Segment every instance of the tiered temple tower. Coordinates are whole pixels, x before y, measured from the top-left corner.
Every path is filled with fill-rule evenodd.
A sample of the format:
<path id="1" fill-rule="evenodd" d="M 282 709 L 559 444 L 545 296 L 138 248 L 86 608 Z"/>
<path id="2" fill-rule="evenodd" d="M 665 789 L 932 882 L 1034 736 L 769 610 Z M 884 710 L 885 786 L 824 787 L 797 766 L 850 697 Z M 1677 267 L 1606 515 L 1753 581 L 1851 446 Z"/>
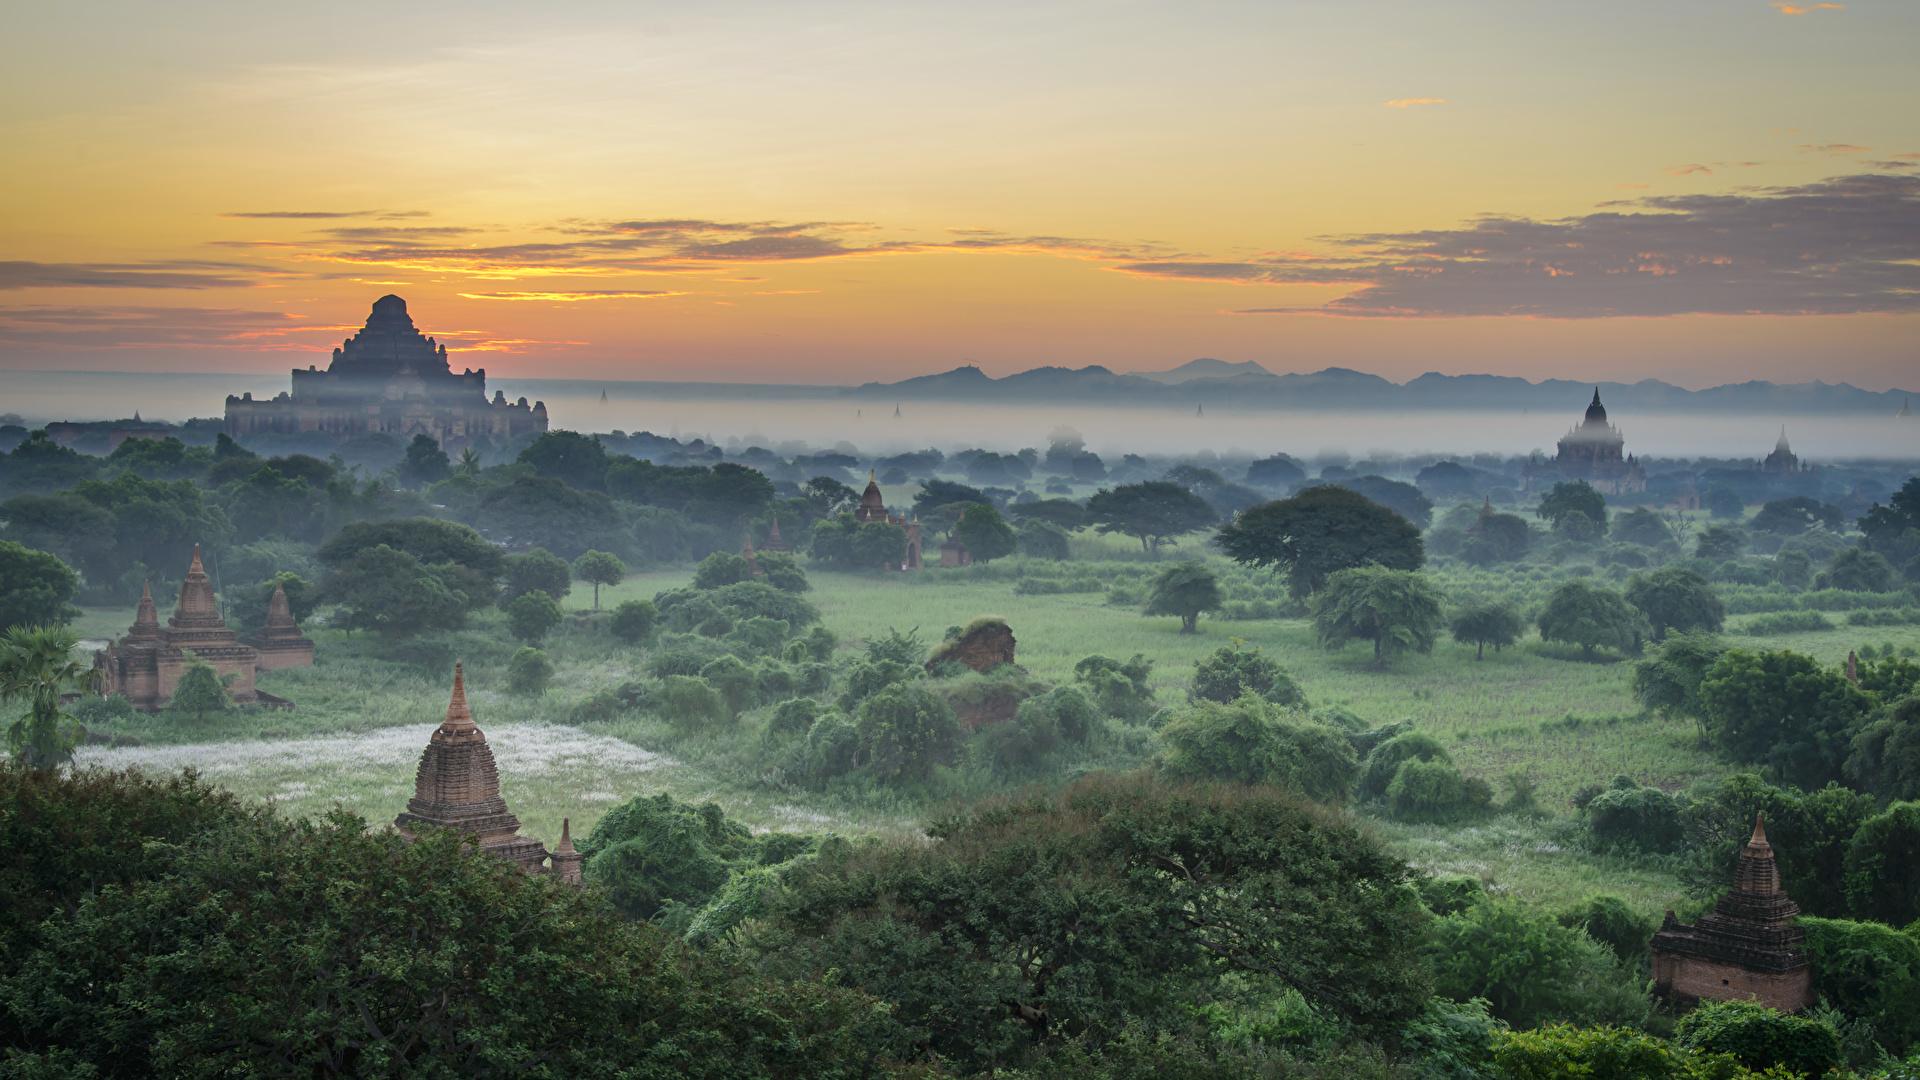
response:
<path id="1" fill-rule="evenodd" d="M 1524 477 L 1529 488 L 1549 485 L 1553 482 L 1583 480 L 1607 495 L 1644 492 L 1648 483 L 1645 470 L 1638 460 L 1624 453 L 1624 434 L 1611 423 L 1597 387 L 1580 423 L 1559 440 L 1553 461 L 1530 466 Z"/>
<path id="2" fill-rule="evenodd" d="M 158 711 L 168 705 L 182 675 L 196 660 L 207 664 L 223 677 L 232 676 L 226 685 L 230 698 L 238 704 L 260 700 L 253 681 L 260 654 L 253 647 L 241 643 L 219 615 L 212 586 L 196 544 L 173 616 L 164 627 L 160 626 L 149 586 L 144 586 L 135 621 L 125 637 L 95 654 L 95 669 L 100 672 L 100 693 L 124 695 L 138 710 Z"/>
<path id="3" fill-rule="evenodd" d="M 1685 1006 L 1703 1000 L 1753 1000 L 1787 1013 L 1812 1005 L 1811 974 L 1804 946 L 1805 932 L 1795 921 L 1800 910 L 1782 890 L 1773 850 L 1767 838 L 1763 820 L 1757 817 L 1751 837 L 1740 855 L 1732 890 L 1719 901 L 1714 910 L 1692 925 L 1680 924 L 1671 910 L 1652 943 L 1652 967 L 1657 992 Z"/>
<path id="4" fill-rule="evenodd" d="M 1767 473 L 1788 475 L 1801 471 L 1803 467 L 1797 456 L 1792 450 L 1783 424 L 1775 448 L 1761 463 L 1760 470 Z"/>
<path id="5" fill-rule="evenodd" d="M 870 470 L 869 481 L 853 514 L 859 523 L 875 522 L 894 525 L 904 530 L 907 540 L 905 554 L 901 566 L 887 568 L 908 571 L 916 571 L 922 569 L 922 544 L 920 524 L 906 515 L 890 512 L 887 508 L 874 471 Z"/>
<path id="6" fill-rule="evenodd" d="M 302 634 L 293 616 L 282 584 L 277 583 L 270 600 L 264 627 L 253 644 L 258 654 L 257 666 L 261 671 L 297 667 L 311 667 L 314 663 L 315 645 Z"/>
<path id="7" fill-rule="evenodd" d="M 515 864 L 528 873 L 542 873 L 550 853 L 540 841 L 519 834 L 520 821 L 509 810 L 501 794 L 498 770 L 484 733 L 477 727 L 466 698 L 462 665 L 456 663 L 451 697 L 444 720 L 431 736 L 418 764 L 415 795 L 395 821 L 395 827 L 406 839 L 416 839 L 422 829 L 432 827 L 455 830 L 468 836 L 482 851 Z M 578 852 L 572 852 L 570 836 L 563 826 L 563 860 L 556 863 L 556 872 L 578 874 Z"/>
<path id="8" fill-rule="evenodd" d="M 416 330 L 403 298 L 390 294 L 376 300 L 362 329 L 334 350 L 328 370 L 293 370 L 290 391 L 267 401 L 255 401 L 250 393 L 226 398 L 225 424 L 228 435 L 323 433 L 347 437 L 381 432 L 405 439 L 425 433 L 447 448 L 462 446 L 482 438 L 503 442 L 519 435 L 549 430 L 545 403 L 508 402 L 500 390 L 488 401 L 485 369 L 452 372 L 445 346 Z"/>

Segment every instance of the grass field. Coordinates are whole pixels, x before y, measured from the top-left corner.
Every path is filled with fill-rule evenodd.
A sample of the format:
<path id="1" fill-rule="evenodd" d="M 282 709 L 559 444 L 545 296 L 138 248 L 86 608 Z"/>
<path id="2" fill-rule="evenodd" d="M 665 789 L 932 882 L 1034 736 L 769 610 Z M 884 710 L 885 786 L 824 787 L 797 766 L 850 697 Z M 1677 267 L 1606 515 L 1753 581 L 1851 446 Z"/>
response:
<path id="1" fill-rule="evenodd" d="M 1622 774 L 1672 790 L 1727 770 L 1698 744 L 1692 724 L 1642 716 L 1630 693 L 1631 663 L 1570 660 L 1535 640 L 1476 661 L 1472 649 L 1443 640 L 1431 655 L 1405 657 L 1378 671 L 1364 646 L 1333 653 L 1319 648 L 1305 619 L 1202 620 L 1198 634 L 1181 635 L 1175 618 L 1147 618 L 1096 593 L 1019 595 L 1012 581 L 937 570 L 908 577 L 812 572 L 809 598 L 846 651 L 870 636 L 916 628 L 926 644 L 981 614 L 1004 616 L 1015 630 L 1019 662 L 1043 682 L 1068 682 L 1075 662 L 1090 654 L 1153 659 L 1152 685 L 1162 705 L 1180 703 L 1197 660 L 1236 637 L 1260 646 L 1297 678 L 1315 706 L 1341 706 L 1374 725 L 1405 719 L 1445 741 L 1459 767 L 1500 787 L 1508 773 L 1532 779 L 1548 820 L 1505 818 L 1465 830 L 1379 824 L 1382 834 L 1411 861 L 1435 871 L 1474 874 L 1515 895 L 1556 904 L 1607 890 L 1653 913 L 1683 898 L 1677 881 L 1658 870 L 1595 857 L 1566 842 L 1567 799 L 1577 788 Z M 551 692 L 538 699 L 510 697 L 501 686 L 505 637 L 490 624 L 470 635 L 469 679 L 476 716 L 494 744 L 508 800 L 532 835 L 553 839 L 565 814 L 583 831 L 608 808 L 636 795 L 664 792 L 693 802 L 713 800 L 753 828 L 910 835 L 932 808 L 907 800 L 829 798 L 771 783 L 744 768 L 740 740 L 758 738 L 749 728 L 689 738 L 648 717 L 579 725 L 569 714 L 590 693 L 638 677 L 645 651 L 621 647 L 598 629 L 563 629 L 547 646 L 558 669 Z M 140 745 L 86 748 L 82 761 L 114 766 L 195 767 L 223 785 L 306 814 L 338 803 L 382 824 L 404 807 L 421 747 L 445 709 L 448 679 L 412 666 L 380 662 L 381 643 L 321 628 L 316 668 L 263 674 L 261 687 L 297 702 L 294 712 L 238 712 L 197 724 L 143 717 L 119 731 Z M 1766 637 L 1742 636 L 1734 619 L 1728 640 L 1744 648 L 1793 648 L 1834 664 L 1862 644 L 1920 646 L 1920 627 L 1847 627 Z M 640 572 L 601 592 L 603 608 L 689 583 L 690 570 Z M 132 611 L 91 609 L 76 628 L 95 640 L 123 632 Z M 590 593 L 580 587 L 567 604 L 583 607 Z M 1126 550 L 1112 541 L 1094 541 L 1110 555 Z"/>

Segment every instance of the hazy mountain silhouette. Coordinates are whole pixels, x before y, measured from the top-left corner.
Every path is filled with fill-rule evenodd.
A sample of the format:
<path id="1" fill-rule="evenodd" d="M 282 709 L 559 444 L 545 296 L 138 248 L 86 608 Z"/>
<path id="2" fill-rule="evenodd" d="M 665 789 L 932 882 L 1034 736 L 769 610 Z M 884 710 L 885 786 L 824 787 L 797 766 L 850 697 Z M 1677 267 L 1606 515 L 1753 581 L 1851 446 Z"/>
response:
<path id="1" fill-rule="evenodd" d="M 1780 384 L 1757 380 L 1694 391 L 1655 379 L 1626 383 L 1554 379 L 1536 382 L 1513 376 L 1424 374 L 1402 385 L 1374 374 L 1334 367 L 1311 373 L 1274 374 L 1255 363 L 1198 359 L 1161 372 L 1121 374 L 1099 365 L 1076 368 L 1045 366 L 994 379 L 973 365 L 890 383 L 871 382 L 844 392 L 857 396 L 905 400 L 1022 403 L 1037 402 L 1147 406 L 1201 404 L 1239 407 L 1380 410 L 1467 409 L 1577 411 L 1597 386 L 1610 407 L 1627 411 L 1798 412 L 1896 413 L 1912 390 L 1876 392 L 1822 381 Z"/>

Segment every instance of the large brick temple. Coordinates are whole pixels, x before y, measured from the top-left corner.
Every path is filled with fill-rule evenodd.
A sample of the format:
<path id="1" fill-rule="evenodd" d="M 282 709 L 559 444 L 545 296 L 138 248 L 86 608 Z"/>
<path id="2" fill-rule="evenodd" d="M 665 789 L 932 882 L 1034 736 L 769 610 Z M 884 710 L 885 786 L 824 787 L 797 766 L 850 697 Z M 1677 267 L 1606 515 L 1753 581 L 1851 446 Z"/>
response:
<path id="1" fill-rule="evenodd" d="M 519 834 L 520 823 L 502 798 L 498 769 L 484 733 L 477 726 L 465 694 L 463 666 L 456 663 L 451 697 L 443 722 L 434 730 L 418 764 L 415 795 L 394 822 L 402 837 L 415 840 L 423 828 L 451 829 L 466 835 L 482 851 L 516 865 L 527 873 L 549 872 L 546 863 L 551 859 L 551 874 L 570 883 L 580 882 L 583 857 L 570 841 L 570 821 L 564 822 L 560 846 L 551 853 L 540 841 Z"/>
<path id="2" fill-rule="evenodd" d="M 417 331 L 402 297 L 390 294 L 376 300 L 362 329 L 333 351 L 329 367 L 323 371 L 313 366 L 291 372 L 291 390 L 268 400 L 255 400 L 250 393 L 226 397 L 225 428 L 230 436 L 318 433 L 347 437 L 381 432 L 403 440 L 425 433 L 445 448 L 464 446 L 483 438 L 497 442 L 548 431 L 545 403 L 509 402 L 502 391 L 487 400 L 485 368 L 452 372 L 445 345 Z"/>
<path id="3" fill-rule="evenodd" d="M 1811 973 L 1804 945 L 1805 931 L 1795 923 L 1799 909 L 1782 889 L 1773 849 L 1767 838 L 1763 820 L 1756 818 L 1752 835 L 1739 857 L 1732 890 L 1720 899 L 1714 910 L 1691 925 L 1680 924 L 1671 910 L 1652 943 L 1652 965 L 1656 991 L 1683 1006 L 1706 1000 L 1753 1000 L 1787 1013 L 1812 1005 Z"/>
<path id="4" fill-rule="evenodd" d="M 186 670 L 196 661 L 210 665 L 218 675 L 231 678 L 226 689 L 235 703 L 252 703 L 261 700 L 253 682 L 260 657 L 256 649 L 241 642 L 220 616 L 211 582 L 196 544 L 174 613 L 165 626 L 160 626 L 150 587 L 144 586 L 134 622 L 125 636 L 94 655 L 99 693 L 124 695 L 135 708 L 151 712 L 166 707 Z"/>

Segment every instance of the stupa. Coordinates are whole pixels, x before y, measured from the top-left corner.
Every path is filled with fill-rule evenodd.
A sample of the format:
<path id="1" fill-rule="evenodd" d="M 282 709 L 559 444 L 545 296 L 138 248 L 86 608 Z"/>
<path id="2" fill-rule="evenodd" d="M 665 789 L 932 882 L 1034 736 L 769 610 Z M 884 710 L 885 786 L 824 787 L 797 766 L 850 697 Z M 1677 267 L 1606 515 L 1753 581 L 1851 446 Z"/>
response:
<path id="1" fill-rule="evenodd" d="M 1671 910 L 1652 942 L 1652 965 L 1656 992 L 1686 1006 L 1703 1000 L 1753 1000 L 1787 1013 L 1812 1005 L 1811 974 L 1804 945 L 1805 931 L 1795 923 L 1800 910 L 1783 891 L 1772 846 L 1766 836 L 1763 820 L 1757 816 L 1751 837 L 1739 856 L 1732 890 L 1693 925 L 1680 924 Z"/>
<path id="2" fill-rule="evenodd" d="M 452 829 L 469 837 L 480 850 L 514 864 L 530 874 L 542 872 L 550 853 L 540 841 L 519 834 L 520 823 L 502 798 L 497 766 L 485 735 L 477 725 L 467 703 L 462 665 L 456 663 L 451 697 L 443 722 L 435 729 L 421 757 L 416 774 L 416 792 L 404 811 L 395 818 L 395 827 L 406 839 L 416 839 L 424 828 Z"/>
<path id="3" fill-rule="evenodd" d="M 224 679 L 230 699 L 239 704 L 262 700 L 253 683 L 260 654 L 251 646 L 241 643 L 219 614 L 211 581 L 204 568 L 199 545 L 195 546 L 174 613 L 164 627 L 159 624 L 150 585 L 144 585 L 135 620 L 125 637 L 95 653 L 94 666 L 99 675 L 97 685 L 102 695 L 123 694 L 136 709 L 153 712 L 166 708 L 184 672 L 195 662 L 205 663 Z M 278 698 L 271 703 L 286 704 Z"/>
<path id="4" fill-rule="evenodd" d="M 270 598 L 265 624 L 253 644 L 258 654 L 257 666 L 261 671 L 298 667 L 310 667 L 314 664 L 315 644 L 302 634 L 294 618 L 282 584 L 277 583 Z"/>

